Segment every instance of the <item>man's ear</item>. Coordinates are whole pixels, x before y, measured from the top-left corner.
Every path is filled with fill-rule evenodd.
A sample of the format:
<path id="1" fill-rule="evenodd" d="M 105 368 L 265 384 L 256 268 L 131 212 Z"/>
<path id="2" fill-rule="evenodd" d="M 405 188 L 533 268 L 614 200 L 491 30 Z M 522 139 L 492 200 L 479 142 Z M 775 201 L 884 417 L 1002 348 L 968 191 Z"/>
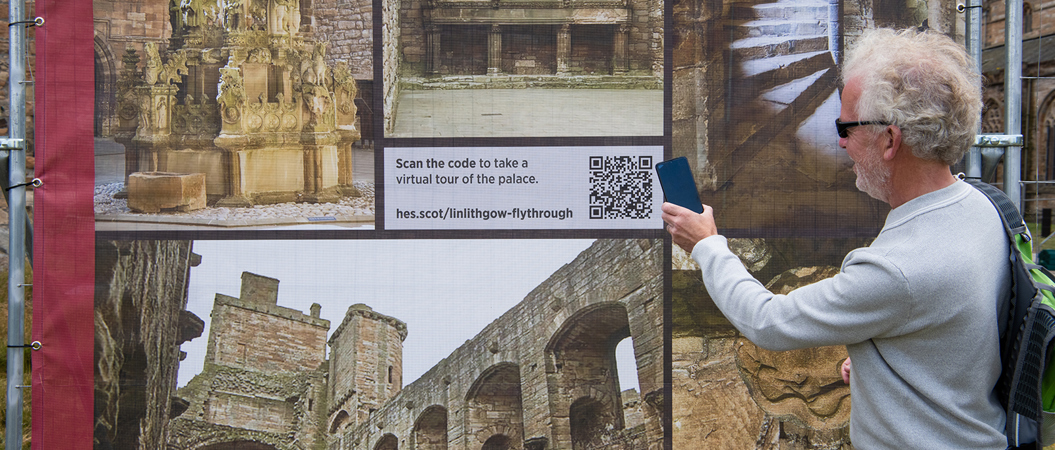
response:
<path id="1" fill-rule="evenodd" d="M 902 135 L 900 128 L 895 125 L 888 125 L 881 135 L 883 140 L 882 145 L 882 155 L 883 159 L 888 161 L 893 160 L 901 149 Z"/>

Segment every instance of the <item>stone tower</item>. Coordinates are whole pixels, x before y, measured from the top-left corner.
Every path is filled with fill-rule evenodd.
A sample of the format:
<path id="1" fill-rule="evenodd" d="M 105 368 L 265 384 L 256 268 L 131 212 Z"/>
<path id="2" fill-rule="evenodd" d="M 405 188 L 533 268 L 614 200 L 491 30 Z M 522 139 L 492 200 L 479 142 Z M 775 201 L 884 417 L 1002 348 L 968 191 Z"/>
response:
<path id="1" fill-rule="evenodd" d="M 402 386 L 402 346 L 407 334 L 406 324 L 397 319 L 374 312 L 370 307 L 362 304 L 355 304 L 349 308 L 342 323 L 333 333 L 329 340 L 331 350 L 329 371 L 330 377 L 329 390 L 330 405 L 329 416 L 329 433 L 335 433 L 345 428 L 363 423 L 373 411 L 377 410 L 400 391 Z"/>
<path id="2" fill-rule="evenodd" d="M 207 363 L 267 373 L 279 373 L 310 370 L 320 367 L 325 358 L 324 349 L 325 336 L 329 328 L 329 321 L 276 305 L 279 280 L 243 271 L 240 298 L 236 299 L 217 293 L 212 314 L 212 324 L 206 357 Z M 277 333 L 261 333 L 262 330 L 282 331 Z"/>
<path id="3" fill-rule="evenodd" d="M 189 401 L 189 410 L 174 421 L 168 448 L 190 449 L 231 442 L 250 441 L 271 445 L 275 448 L 291 448 L 293 441 L 310 449 L 320 436 L 325 387 L 325 345 L 330 322 L 320 318 L 320 305 L 313 304 L 309 314 L 277 305 L 279 280 L 243 271 L 240 298 L 216 294 L 203 370 L 178 392 Z"/>

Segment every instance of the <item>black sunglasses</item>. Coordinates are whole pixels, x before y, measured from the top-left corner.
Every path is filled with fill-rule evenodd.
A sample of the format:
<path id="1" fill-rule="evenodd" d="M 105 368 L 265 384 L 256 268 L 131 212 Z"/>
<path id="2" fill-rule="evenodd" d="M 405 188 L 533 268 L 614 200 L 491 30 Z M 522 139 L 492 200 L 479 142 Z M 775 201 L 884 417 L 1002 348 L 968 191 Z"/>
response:
<path id="1" fill-rule="evenodd" d="M 838 136 L 841 138 L 848 138 L 849 134 L 848 133 L 849 128 L 857 126 L 866 125 L 889 125 L 888 123 L 877 121 L 862 121 L 842 122 L 836 118 L 835 123 L 837 130 Z"/>

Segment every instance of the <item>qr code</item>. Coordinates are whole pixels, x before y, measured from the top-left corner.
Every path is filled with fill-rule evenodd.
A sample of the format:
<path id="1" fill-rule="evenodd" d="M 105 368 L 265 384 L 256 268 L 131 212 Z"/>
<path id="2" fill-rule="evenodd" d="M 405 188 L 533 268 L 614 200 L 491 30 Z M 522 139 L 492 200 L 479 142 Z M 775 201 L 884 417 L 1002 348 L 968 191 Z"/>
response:
<path id="1" fill-rule="evenodd" d="M 653 164 L 651 156 L 591 156 L 589 160 L 590 168 L 590 219 L 648 219 L 652 217 L 653 203 L 653 179 L 652 174 Z"/>

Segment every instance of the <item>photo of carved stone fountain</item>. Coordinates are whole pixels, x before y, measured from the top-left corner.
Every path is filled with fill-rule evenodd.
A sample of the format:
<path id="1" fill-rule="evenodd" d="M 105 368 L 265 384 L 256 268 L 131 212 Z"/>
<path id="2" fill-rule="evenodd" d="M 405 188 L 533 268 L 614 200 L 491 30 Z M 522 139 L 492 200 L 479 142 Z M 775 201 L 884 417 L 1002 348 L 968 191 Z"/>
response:
<path id="1" fill-rule="evenodd" d="M 171 4 L 172 37 L 166 50 L 147 42 L 142 72 L 136 69 L 141 57 L 129 48 L 118 89 L 119 128 L 114 139 L 125 146 L 125 181 L 136 175 L 140 183 L 127 183 L 130 207 L 136 198 L 150 198 L 164 194 L 144 180 L 156 180 L 160 184 L 171 185 L 175 176 L 183 184 L 190 174 L 204 174 L 204 192 L 208 205 L 236 207 L 291 202 L 333 202 L 345 196 L 360 195 L 352 183 L 352 143 L 361 138 L 356 122 L 356 83 L 346 63 L 330 64 L 325 61 L 326 43 L 299 34 L 301 20 L 299 0 L 238 0 L 234 1 L 182 0 Z M 167 204 L 195 204 L 187 199 L 174 199 Z M 196 192 L 200 190 L 185 188 L 166 192 Z"/>

